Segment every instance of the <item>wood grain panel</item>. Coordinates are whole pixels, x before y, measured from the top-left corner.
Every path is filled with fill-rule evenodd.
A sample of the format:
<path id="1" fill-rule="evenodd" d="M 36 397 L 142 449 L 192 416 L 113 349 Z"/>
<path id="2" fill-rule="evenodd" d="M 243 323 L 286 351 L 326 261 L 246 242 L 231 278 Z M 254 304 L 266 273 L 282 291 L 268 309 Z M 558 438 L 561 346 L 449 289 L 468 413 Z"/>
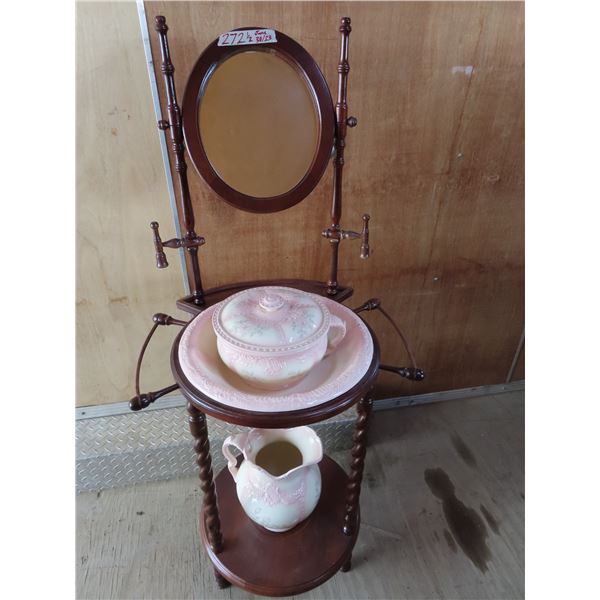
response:
<path id="1" fill-rule="evenodd" d="M 348 131 L 345 168 L 343 228 L 359 228 L 361 212 L 370 212 L 372 257 L 366 262 L 360 260 L 358 243 L 344 242 L 340 251 L 339 282 L 356 288 L 352 306 L 376 295 L 404 329 L 428 378 L 422 384 L 410 384 L 388 374 L 380 376 L 378 395 L 408 394 L 503 382 L 517 347 L 524 317 L 524 208 L 524 46 L 524 12 L 522 3 L 402 2 L 301 3 L 253 2 L 145 2 L 151 32 L 154 15 L 166 16 L 179 99 L 197 55 L 220 33 L 236 27 L 255 25 L 279 29 L 302 44 L 319 63 L 332 89 L 336 90 L 340 16 L 351 16 L 349 112 L 359 118 L 358 128 Z M 332 188 L 331 168 L 309 198 L 281 214 L 255 215 L 238 211 L 221 201 L 190 167 L 190 186 L 197 217 L 197 231 L 208 239 L 200 254 L 206 288 L 238 280 L 280 277 L 327 279 L 329 251 L 319 232 L 327 225 Z M 366 315 L 380 336 L 383 362 L 406 364 L 397 338 L 379 315 Z M 152 34 L 155 65 L 160 54 Z"/>
<path id="2" fill-rule="evenodd" d="M 138 350 L 152 324 L 151 315 L 162 310 L 175 315 L 174 302 L 184 291 L 177 257 L 171 255 L 172 267 L 159 273 L 155 267 L 150 221 L 156 219 L 165 225 L 165 230 L 172 229 L 172 222 L 137 13 L 135 3 L 84 3 L 77 4 L 77 182 L 77 406 L 127 401 L 134 394 L 133 380 Z M 168 362 L 170 343 L 177 331 L 158 331 L 148 352 L 148 369 L 142 373 L 148 390 L 162 387 L 173 382 Z"/>

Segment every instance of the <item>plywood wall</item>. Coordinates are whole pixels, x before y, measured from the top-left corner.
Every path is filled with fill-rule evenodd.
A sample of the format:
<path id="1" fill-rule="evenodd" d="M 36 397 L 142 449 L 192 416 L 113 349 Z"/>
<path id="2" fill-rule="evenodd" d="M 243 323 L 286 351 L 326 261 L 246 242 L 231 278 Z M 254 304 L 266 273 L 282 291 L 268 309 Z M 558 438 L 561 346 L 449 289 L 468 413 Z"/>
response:
<path id="1" fill-rule="evenodd" d="M 429 378 L 421 384 L 411 384 L 386 374 L 380 377 L 379 395 L 406 394 L 505 382 L 517 348 L 524 321 L 524 11 L 523 3 L 499 2 L 339 2 L 145 2 L 156 65 L 161 61 L 151 19 L 160 14 L 166 16 L 178 94 L 181 100 L 186 79 L 199 53 L 220 33 L 240 26 L 262 26 L 281 30 L 301 43 L 318 61 L 332 89 L 336 90 L 339 17 L 351 16 L 349 111 L 358 118 L 358 128 L 348 131 L 345 172 L 343 228 L 359 228 L 361 212 L 370 212 L 372 257 L 366 262 L 359 260 L 359 243 L 344 242 L 341 249 L 339 282 L 356 288 L 352 306 L 377 295 L 403 328 Z M 222 202 L 190 167 L 190 188 L 196 211 L 198 232 L 208 240 L 200 251 L 206 288 L 237 280 L 278 277 L 327 278 L 329 251 L 319 232 L 327 225 L 331 191 L 331 169 L 309 199 L 283 213 L 260 216 L 238 211 Z M 396 337 L 379 314 L 366 315 L 380 337 L 384 362 L 407 364 Z"/>
<path id="2" fill-rule="evenodd" d="M 86 3 L 77 4 L 77 56 L 76 79 L 77 105 L 77 393 L 78 406 L 127 401 L 133 394 L 133 376 L 139 348 L 152 323 L 151 315 L 162 310 L 175 315 L 174 302 L 184 291 L 176 256 L 171 269 L 156 271 L 149 221 L 156 219 L 165 224 L 165 232 L 173 230 L 163 166 L 158 141 L 142 41 L 135 3 Z M 150 390 L 172 383 L 167 357 L 174 332 L 159 330 L 148 355 L 150 365 L 143 374 Z"/>

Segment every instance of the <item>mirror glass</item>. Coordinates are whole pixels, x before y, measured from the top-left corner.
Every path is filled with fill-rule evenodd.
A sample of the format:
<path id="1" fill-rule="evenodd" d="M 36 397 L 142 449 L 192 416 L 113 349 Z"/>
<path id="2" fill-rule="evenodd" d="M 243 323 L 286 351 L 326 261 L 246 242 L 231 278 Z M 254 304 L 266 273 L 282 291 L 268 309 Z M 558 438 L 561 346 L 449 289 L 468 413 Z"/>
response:
<path id="1" fill-rule="evenodd" d="M 275 51 L 253 50 L 236 52 L 218 64 L 204 83 L 198 111 L 199 134 L 207 157 L 212 167 L 222 180 L 236 191 L 258 199 L 272 197 L 287 193 L 302 181 L 309 171 L 318 151 L 320 136 L 320 117 L 318 105 L 312 89 L 302 72 Z"/>

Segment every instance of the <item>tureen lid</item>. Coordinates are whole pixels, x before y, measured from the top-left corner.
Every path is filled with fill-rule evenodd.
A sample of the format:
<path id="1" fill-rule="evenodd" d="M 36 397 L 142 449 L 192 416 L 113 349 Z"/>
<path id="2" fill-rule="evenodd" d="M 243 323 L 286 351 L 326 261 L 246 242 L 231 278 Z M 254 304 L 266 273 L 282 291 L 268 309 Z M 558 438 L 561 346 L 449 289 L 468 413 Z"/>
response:
<path id="1" fill-rule="evenodd" d="M 217 335 L 232 344 L 248 350 L 267 351 L 279 351 L 296 349 L 309 345 L 329 329 L 330 319 L 329 311 L 316 295 L 291 288 L 276 286 L 263 286 L 242 291 L 225 300 L 213 313 L 213 326 Z"/>

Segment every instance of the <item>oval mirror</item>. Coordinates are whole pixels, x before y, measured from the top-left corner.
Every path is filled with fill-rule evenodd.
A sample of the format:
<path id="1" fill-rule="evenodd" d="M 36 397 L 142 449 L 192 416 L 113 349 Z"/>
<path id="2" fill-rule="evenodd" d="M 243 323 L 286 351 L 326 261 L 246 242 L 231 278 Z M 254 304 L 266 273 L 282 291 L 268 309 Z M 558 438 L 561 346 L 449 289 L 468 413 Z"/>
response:
<path id="1" fill-rule="evenodd" d="M 277 30 L 275 43 L 240 46 L 218 46 L 218 39 L 206 49 L 195 65 L 186 86 L 182 106 L 185 141 L 191 160 L 205 181 L 227 202 L 239 208 L 254 212 L 271 212 L 285 209 L 299 202 L 312 191 L 322 176 L 330 157 L 333 145 L 335 121 L 331 96 L 326 82 L 315 61 L 299 44 Z"/>

